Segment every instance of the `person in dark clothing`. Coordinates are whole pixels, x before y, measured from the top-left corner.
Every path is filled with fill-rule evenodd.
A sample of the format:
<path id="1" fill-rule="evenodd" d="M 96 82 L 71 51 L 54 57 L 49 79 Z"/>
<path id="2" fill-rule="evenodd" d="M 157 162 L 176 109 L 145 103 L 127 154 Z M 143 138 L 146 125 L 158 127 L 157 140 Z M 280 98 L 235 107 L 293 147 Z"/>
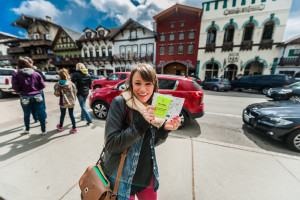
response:
<path id="1" fill-rule="evenodd" d="M 114 188 L 115 183 L 122 152 L 127 149 L 128 150 L 124 164 L 121 176 L 117 195 L 119 200 L 128 199 L 133 200 L 136 196 L 140 199 L 156 200 L 159 183 L 159 179 L 158 170 L 155 153 L 155 146 L 159 145 L 166 140 L 170 131 L 177 129 L 180 123 L 180 119 L 178 116 L 173 119 L 166 120 L 155 118 L 154 113 L 155 106 L 151 106 L 154 91 L 158 93 L 158 81 L 153 67 L 147 64 L 142 63 L 133 67 L 131 74 L 126 83 L 128 87 L 122 92 L 121 96 L 115 97 L 111 104 L 106 123 L 105 130 L 105 145 L 104 152 L 100 159 L 102 168 L 109 180 L 112 188 Z"/>
<path id="2" fill-rule="evenodd" d="M 89 125 L 92 123 L 92 119 L 86 108 L 86 100 L 89 94 L 89 90 L 91 87 L 91 83 L 92 83 L 90 75 L 89 76 L 88 71 L 83 63 L 77 63 L 76 67 L 76 71 L 72 76 L 71 81 L 75 84 L 78 91 L 77 93 L 77 97 L 81 108 L 81 120 L 87 120 L 87 125 Z"/>
<path id="3" fill-rule="evenodd" d="M 45 124 L 45 118 L 42 107 L 42 103 L 43 99 L 41 94 L 41 90 L 45 88 L 45 84 L 40 74 L 34 71 L 30 63 L 26 59 L 20 58 L 17 63 L 18 69 L 19 70 L 12 75 L 12 87 L 15 91 L 19 93 L 20 97 L 20 101 L 24 114 L 24 118 L 25 128 L 23 132 L 25 134 L 29 134 L 30 126 L 30 114 L 33 106 L 37 112 L 37 115 L 41 125 L 42 135 L 47 135 Z"/>
<path id="4" fill-rule="evenodd" d="M 35 72 L 39 73 L 43 79 L 44 83 L 46 80 L 46 78 L 40 69 L 39 70 L 36 66 L 32 65 L 34 64 L 33 60 L 29 57 L 24 57 L 24 59 L 26 59 L 31 65 Z M 45 118 L 45 123 L 47 123 L 46 119 L 47 117 L 45 101 L 44 93 L 42 89 L 41 94 L 43 98 L 42 106 Z M 38 121 L 38 117 L 37 112 L 33 106 L 31 112 L 34 119 L 35 123 Z"/>

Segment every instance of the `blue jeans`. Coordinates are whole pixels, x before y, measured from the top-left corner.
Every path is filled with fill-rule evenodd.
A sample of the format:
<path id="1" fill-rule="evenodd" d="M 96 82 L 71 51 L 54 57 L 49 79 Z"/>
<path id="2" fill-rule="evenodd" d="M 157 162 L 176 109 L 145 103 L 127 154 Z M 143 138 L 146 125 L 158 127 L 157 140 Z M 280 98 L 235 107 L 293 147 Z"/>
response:
<path id="1" fill-rule="evenodd" d="M 45 117 L 46 120 L 47 116 L 46 109 L 45 100 L 44 93 L 42 90 L 41 94 L 43 98 L 43 100 L 42 104 L 43 110 Z M 34 120 L 38 120 L 38 116 L 33 106 L 32 109 L 32 113 Z"/>
<path id="2" fill-rule="evenodd" d="M 87 119 L 87 122 L 91 123 L 92 121 L 92 119 L 86 108 L 86 100 L 88 96 L 89 95 L 82 96 L 84 95 L 78 95 L 78 97 L 77 95 L 78 99 L 81 109 L 81 119 Z"/>
<path id="3" fill-rule="evenodd" d="M 68 108 L 69 113 L 69 116 L 71 120 L 72 124 L 72 129 L 76 129 L 76 124 L 73 112 L 74 110 L 74 108 Z M 64 120 L 66 112 L 66 110 L 67 108 L 64 108 L 60 107 L 61 114 L 60 118 L 60 122 L 59 126 L 62 127 L 63 127 Z"/>
<path id="4" fill-rule="evenodd" d="M 20 96 L 20 101 L 24 114 L 24 122 L 26 130 L 27 131 L 29 131 L 30 127 L 30 115 L 33 108 L 36 112 L 37 117 L 40 122 L 42 132 L 44 132 L 46 131 L 45 122 L 45 112 L 43 112 L 43 103 L 42 105 L 43 99 L 41 94 L 36 94 L 34 95 L 24 95 Z"/>

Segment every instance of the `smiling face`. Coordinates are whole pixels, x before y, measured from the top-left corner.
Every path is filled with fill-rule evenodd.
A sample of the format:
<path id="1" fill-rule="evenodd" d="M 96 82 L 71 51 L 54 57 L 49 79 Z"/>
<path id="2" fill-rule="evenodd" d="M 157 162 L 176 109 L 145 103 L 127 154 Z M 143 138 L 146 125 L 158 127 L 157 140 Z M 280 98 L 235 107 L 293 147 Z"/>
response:
<path id="1" fill-rule="evenodd" d="M 153 93 L 154 89 L 154 85 L 152 82 L 148 82 L 142 79 L 141 74 L 137 71 L 136 71 L 133 76 L 132 79 L 133 93 L 135 97 L 137 97 L 140 102 L 145 103 L 149 100 Z"/>

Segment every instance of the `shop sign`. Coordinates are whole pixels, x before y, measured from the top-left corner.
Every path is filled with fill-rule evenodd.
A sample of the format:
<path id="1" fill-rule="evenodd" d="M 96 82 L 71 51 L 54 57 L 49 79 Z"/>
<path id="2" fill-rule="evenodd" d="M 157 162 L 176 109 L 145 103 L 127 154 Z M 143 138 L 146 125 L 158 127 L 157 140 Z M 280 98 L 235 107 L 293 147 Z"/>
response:
<path id="1" fill-rule="evenodd" d="M 265 6 L 263 3 L 262 5 L 252 6 L 250 6 L 242 8 L 231 9 L 227 9 L 224 11 L 224 15 L 236 14 L 248 12 L 259 11 L 263 10 L 265 7 Z"/>
<path id="2" fill-rule="evenodd" d="M 234 63 L 238 62 L 239 58 L 239 53 L 232 52 L 234 53 L 229 53 L 228 60 L 229 63 Z"/>

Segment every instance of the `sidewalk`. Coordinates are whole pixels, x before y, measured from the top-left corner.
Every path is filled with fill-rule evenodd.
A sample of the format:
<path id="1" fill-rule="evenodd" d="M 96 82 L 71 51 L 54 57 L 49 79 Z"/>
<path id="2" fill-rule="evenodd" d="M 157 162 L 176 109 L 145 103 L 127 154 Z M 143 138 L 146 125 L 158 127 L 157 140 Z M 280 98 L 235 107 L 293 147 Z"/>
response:
<path id="1" fill-rule="evenodd" d="M 177 134 L 170 136 L 166 142 L 157 148 L 157 152 L 160 177 L 160 188 L 158 194 L 158 200 L 193 200 L 193 190 L 196 200 L 298 200 L 300 195 L 300 157 L 288 156 L 283 154 L 271 153 L 260 149 L 250 148 L 196 138 L 192 139 L 186 138 L 179 138 Z M 78 122 L 79 134 L 69 134 L 67 130 L 71 128 L 69 117 L 65 119 L 65 124 L 69 127 L 64 132 L 56 132 L 55 127 L 60 113 L 56 113 L 49 115 L 47 127 L 48 132 L 47 136 L 41 136 L 39 124 L 31 124 L 32 128 L 30 135 L 20 136 L 24 124 L 19 124 L 5 128 L 1 127 L 0 140 L 0 197 L 9 200 L 43 200 L 56 200 L 60 199 L 67 200 L 80 200 L 80 193 L 78 185 L 78 180 L 88 165 L 92 164 L 97 160 L 102 148 L 105 122 L 96 120 L 94 125 L 85 127 L 85 122 Z M 194 159 L 194 166 L 192 166 L 192 155 Z M 194 176 L 191 174 L 194 169 Z"/>

